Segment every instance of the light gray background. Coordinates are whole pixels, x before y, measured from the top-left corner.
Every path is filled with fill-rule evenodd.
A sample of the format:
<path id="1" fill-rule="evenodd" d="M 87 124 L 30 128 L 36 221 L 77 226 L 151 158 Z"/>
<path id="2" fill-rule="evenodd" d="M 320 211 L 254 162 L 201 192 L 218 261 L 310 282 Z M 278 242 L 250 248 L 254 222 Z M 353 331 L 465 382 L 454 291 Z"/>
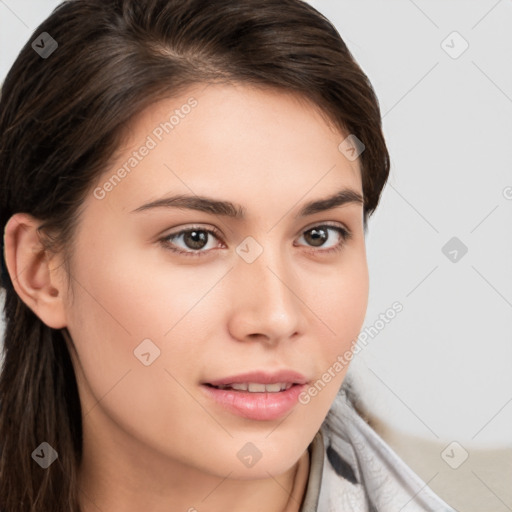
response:
<path id="1" fill-rule="evenodd" d="M 311 3 L 333 21 L 376 89 L 383 111 L 384 129 L 392 159 L 392 173 L 381 204 L 369 228 L 368 249 L 371 281 L 370 302 L 365 323 L 371 324 L 398 299 L 405 309 L 375 337 L 356 360 L 372 407 L 397 427 L 419 435 L 456 439 L 462 443 L 512 444 L 512 200 L 512 140 L 512 2 L 480 1 L 342 1 L 319 0 Z M 455 30 L 470 44 L 467 50 L 455 60 L 440 45 Z M 454 235 L 468 247 L 467 254 L 454 263 L 444 255 L 441 249 Z M 456 47 L 458 42 L 452 38 L 445 44 Z"/>
<path id="2" fill-rule="evenodd" d="M 364 329 L 374 324 L 398 300 L 404 309 L 362 348 L 351 369 L 370 411 L 398 432 L 446 445 L 455 440 L 467 450 L 512 446 L 512 229 L 512 1 L 311 0 L 335 25 L 373 84 L 381 104 L 385 133 L 392 159 L 392 171 L 379 208 L 370 222 L 367 243 L 370 272 L 370 299 Z M 44 0 L 0 0 L 0 77 L 4 77 L 19 50 L 38 25 L 59 2 Z M 453 236 L 467 247 L 467 253 L 452 262 L 441 250 Z M 512 510 L 512 506 L 486 485 L 493 492 L 496 510 Z M 466 43 L 469 47 L 459 56 Z"/>

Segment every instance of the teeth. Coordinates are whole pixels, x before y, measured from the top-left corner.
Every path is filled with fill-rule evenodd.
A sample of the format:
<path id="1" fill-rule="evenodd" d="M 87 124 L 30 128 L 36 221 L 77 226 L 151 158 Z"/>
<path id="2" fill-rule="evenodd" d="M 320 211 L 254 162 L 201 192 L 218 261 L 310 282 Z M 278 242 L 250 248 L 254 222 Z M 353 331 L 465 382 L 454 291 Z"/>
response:
<path id="1" fill-rule="evenodd" d="M 263 392 L 267 391 L 267 386 L 267 385 L 263 384 L 253 383 L 249 383 L 247 386 L 247 390 L 250 392 Z M 271 385 L 268 385 L 268 387 L 271 388 L 275 387 L 275 384 Z M 268 390 L 268 391 L 273 392 L 274 392 L 273 388 Z M 277 391 L 280 391 L 280 387 L 278 387 Z"/>
<path id="2" fill-rule="evenodd" d="M 235 383 L 228 385 L 222 385 L 216 386 L 220 389 L 231 389 L 239 391 L 258 392 L 271 392 L 273 393 L 283 391 L 288 389 L 294 384 L 288 383 L 276 383 L 272 384 L 250 383 Z"/>
<path id="3" fill-rule="evenodd" d="M 235 390 L 242 391 L 247 391 L 248 389 L 248 384 L 246 383 L 236 383 L 232 384 L 229 387 Z"/>

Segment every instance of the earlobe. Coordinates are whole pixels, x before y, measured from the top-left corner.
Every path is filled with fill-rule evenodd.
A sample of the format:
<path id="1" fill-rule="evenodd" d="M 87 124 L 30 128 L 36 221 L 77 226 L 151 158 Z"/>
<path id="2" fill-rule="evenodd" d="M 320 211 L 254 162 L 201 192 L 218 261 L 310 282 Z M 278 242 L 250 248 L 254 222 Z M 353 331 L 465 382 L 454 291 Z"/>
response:
<path id="1" fill-rule="evenodd" d="M 41 222 L 28 214 L 22 213 L 17 213 L 10 218 L 5 227 L 4 236 L 4 257 L 7 269 L 16 292 L 26 305 L 48 326 L 57 329 L 67 326 L 63 299 L 63 285 L 51 271 L 49 256 L 42 243 L 37 229 Z"/>

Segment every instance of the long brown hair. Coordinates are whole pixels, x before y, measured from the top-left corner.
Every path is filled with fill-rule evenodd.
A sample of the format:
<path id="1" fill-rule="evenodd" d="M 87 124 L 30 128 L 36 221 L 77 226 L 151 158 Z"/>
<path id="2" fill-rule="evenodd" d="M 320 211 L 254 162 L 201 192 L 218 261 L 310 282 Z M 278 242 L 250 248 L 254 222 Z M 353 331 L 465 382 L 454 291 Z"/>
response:
<path id="1" fill-rule="evenodd" d="M 379 105 L 367 76 L 360 69 L 333 25 L 311 6 L 300 0 L 71 0 L 62 3 L 32 34 L 5 78 L 0 100 L 0 224 L 3 230 L 12 214 L 23 211 L 41 220 L 40 232 L 47 234 L 48 249 L 70 252 L 82 202 L 100 174 L 108 168 L 131 119 L 155 101 L 180 94 L 193 84 L 215 82 L 256 84 L 296 93 L 309 100 L 343 133 L 354 135 L 366 145 L 361 157 L 365 223 L 376 207 L 389 173 L 389 157 L 382 132 Z M 46 326 L 18 296 L 3 262 L 1 285 L 5 292 L 4 360 L 0 381 L 0 509 L 4 512 L 79 512 L 77 472 L 81 459 L 82 441 L 81 406 L 65 331 Z M 43 441 L 57 450 L 58 459 L 44 470 L 30 456 Z M 45 32 L 59 45 L 53 46 L 45 34 L 48 54 L 44 56 L 31 45 Z"/>

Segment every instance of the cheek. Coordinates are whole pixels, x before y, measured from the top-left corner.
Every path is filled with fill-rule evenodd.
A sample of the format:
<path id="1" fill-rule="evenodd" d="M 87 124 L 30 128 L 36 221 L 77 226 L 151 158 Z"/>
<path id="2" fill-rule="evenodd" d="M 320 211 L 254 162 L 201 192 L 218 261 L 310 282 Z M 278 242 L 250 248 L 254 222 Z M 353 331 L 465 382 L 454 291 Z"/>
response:
<path id="1" fill-rule="evenodd" d="M 368 268 L 364 257 L 355 255 L 351 258 L 346 260 L 337 268 L 332 270 L 329 277 L 324 278 L 321 286 L 315 287 L 316 292 L 311 295 L 312 308 L 319 318 L 319 322 L 324 324 L 328 334 L 325 338 L 326 343 L 322 345 L 328 350 L 339 350 L 349 346 L 359 334 L 365 317 L 368 302 L 369 284 Z"/>
<path id="2" fill-rule="evenodd" d="M 352 352 L 362 327 L 367 309 L 369 285 L 368 267 L 364 258 L 359 257 L 354 259 L 332 274 L 332 278 L 323 282 L 323 293 L 318 293 L 311 297 L 312 308 L 318 317 L 317 327 L 312 336 L 315 345 L 309 347 L 310 353 L 315 355 L 317 363 L 316 379 L 313 385 L 302 394 L 301 403 L 311 406 L 317 416 L 326 414 L 339 389 L 342 384 L 353 356 Z"/>
<path id="3" fill-rule="evenodd" d="M 134 265 L 129 265 L 127 257 L 114 250 L 115 243 L 108 245 L 108 240 L 104 239 L 101 243 L 89 244 L 90 249 L 87 253 L 83 252 L 75 262 L 72 282 L 73 288 L 73 300 L 68 303 L 68 329 L 78 354 L 79 360 L 77 378 L 83 381 L 82 398 L 84 411 L 89 410 L 100 398 L 113 390 L 116 385 L 120 390 L 126 386 L 131 377 L 129 373 L 143 365 L 135 356 L 134 350 L 145 338 L 152 339 L 157 332 L 147 328 L 153 324 L 150 307 L 141 308 L 140 294 L 145 290 L 140 288 L 145 276 L 144 267 L 139 265 L 139 272 L 134 271 Z"/>
<path id="4" fill-rule="evenodd" d="M 205 271 L 200 275 L 189 267 L 178 267 L 165 262 L 153 260 L 150 254 L 135 250 L 109 251 L 105 244 L 104 249 L 91 254 L 77 263 L 73 282 L 74 298 L 68 309 L 68 328 L 77 350 L 84 382 L 84 409 L 89 410 L 107 391 L 111 397 L 116 396 L 116 407 L 123 408 L 128 396 L 131 403 L 147 409 L 140 417 L 147 417 L 151 410 L 164 414 L 162 404 L 167 396 L 182 397 L 174 400 L 191 401 L 170 374 L 175 375 L 181 383 L 185 376 L 193 380 L 198 357 L 198 341 L 207 337 L 202 327 L 220 318 L 218 302 L 212 305 L 212 296 L 207 294 L 225 273 L 225 269 Z M 186 410 L 186 403 L 180 403 L 181 410 Z M 164 418 L 168 425 L 169 418 Z"/>
<path id="5" fill-rule="evenodd" d="M 87 422 L 105 432 L 104 416 L 146 444 L 156 446 L 163 451 L 169 450 L 170 438 L 176 437 L 183 441 L 183 446 L 190 446 L 201 434 L 199 425 L 189 420 L 195 416 L 205 421 L 196 402 L 189 393 L 189 384 L 184 377 L 193 378 L 198 352 L 191 339 L 184 343 L 184 328 L 193 326 L 185 315 L 199 295 L 204 295 L 208 288 L 183 296 L 179 291 L 187 289 L 186 280 L 169 279 L 153 266 L 136 259 L 110 258 L 105 253 L 96 271 L 81 265 L 81 274 L 77 273 L 74 285 L 74 301 L 70 304 L 68 329 L 77 350 L 79 360 L 74 364 L 79 385 L 83 413 Z M 175 269 L 174 276 L 183 275 Z M 86 265 L 94 266 L 91 258 Z"/>

